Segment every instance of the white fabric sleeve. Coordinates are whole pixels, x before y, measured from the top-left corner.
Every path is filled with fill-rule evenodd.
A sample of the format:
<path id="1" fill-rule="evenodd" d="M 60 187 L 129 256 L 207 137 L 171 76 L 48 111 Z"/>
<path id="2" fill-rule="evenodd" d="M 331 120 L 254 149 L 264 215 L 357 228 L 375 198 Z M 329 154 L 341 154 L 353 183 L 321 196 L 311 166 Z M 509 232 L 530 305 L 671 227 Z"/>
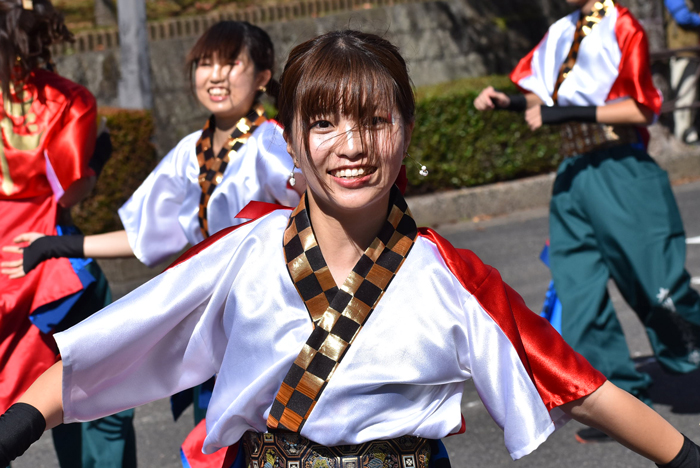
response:
<path id="1" fill-rule="evenodd" d="M 290 174 L 294 168 L 292 156 L 287 151 L 287 146 L 283 136 L 282 128 L 273 121 L 267 121 L 265 130 L 258 139 L 259 150 L 256 168 L 258 177 L 268 197 L 281 204 L 294 207 L 298 204 L 300 197 L 297 192 L 288 185 Z"/>
<path id="2" fill-rule="evenodd" d="M 152 267 L 185 247 L 188 241 L 178 218 L 187 190 L 186 170 L 187 158 L 193 150 L 198 132 L 185 138 L 172 150 L 166 155 L 131 197 L 118 211 L 121 220 L 128 237 L 129 243 L 136 257 L 147 266 Z"/>
<path id="3" fill-rule="evenodd" d="M 63 360 L 63 402 L 65 423 L 92 420 L 165 397 L 203 382 L 218 372 L 229 339 L 222 325 L 224 311 L 232 284 L 241 266 L 241 255 L 236 255 L 242 232 L 233 231 L 181 263 L 177 264 L 130 294 L 66 331 L 54 336 Z"/>

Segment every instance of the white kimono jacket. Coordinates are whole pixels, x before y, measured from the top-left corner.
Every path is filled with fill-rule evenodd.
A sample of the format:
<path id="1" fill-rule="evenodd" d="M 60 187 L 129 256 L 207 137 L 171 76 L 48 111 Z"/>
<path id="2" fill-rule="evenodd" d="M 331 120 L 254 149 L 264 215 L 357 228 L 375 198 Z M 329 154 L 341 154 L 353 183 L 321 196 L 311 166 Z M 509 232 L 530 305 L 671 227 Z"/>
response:
<path id="1" fill-rule="evenodd" d="M 481 262 L 472 252 L 457 250 L 431 230 L 421 229 L 412 250 L 344 357 L 300 432 L 304 436 L 323 445 L 353 444 L 408 435 L 437 439 L 460 430 L 463 383 L 471 378 L 494 420 L 504 429 L 506 446 L 514 459 L 531 452 L 568 419 L 558 406 L 591 393 L 606 379 L 568 347 L 548 323 L 527 309 L 521 298 L 502 281 L 497 271 Z M 236 443 L 246 430 L 265 431 L 268 414 L 282 381 L 312 331 L 312 320 L 288 273 L 281 242 L 291 211 L 278 209 L 248 223 L 225 230 L 193 248 L 163 274 L 69 330 L 55 336 L 64 364 L 63 397 L 65 422 L 90 420 L 168 396 L 218 375 L 208 410 L 205 454 Z"/>
<path id="2" fill-rule="evenodd" d="M 119 215 L 127 233 L 130 245 L 137 259 L 151 267 L 183 249 L 187 244 L 194 245 L 203 240 L 198 218 L 201 190 L 198 180 L 200 168 L 197 160 L 196 145 L 202 130 L 183 138 L 174 149 L 169 152 L 131 197 L 119 210 Z M 239 224 L 244 221 L 234 217 L 251 201 L 273 202 L 293 206 L 299 202 L 299 194 L 286 184 L 294 166 L 291 156 L 287 152 L 281 128 L 275 121 L 269 120 L 257 128 L 244 145 L 229 162 L 221 182 L 212 194 L 207 207 L 209 233 L 213 234 L 225 228 Z"/>

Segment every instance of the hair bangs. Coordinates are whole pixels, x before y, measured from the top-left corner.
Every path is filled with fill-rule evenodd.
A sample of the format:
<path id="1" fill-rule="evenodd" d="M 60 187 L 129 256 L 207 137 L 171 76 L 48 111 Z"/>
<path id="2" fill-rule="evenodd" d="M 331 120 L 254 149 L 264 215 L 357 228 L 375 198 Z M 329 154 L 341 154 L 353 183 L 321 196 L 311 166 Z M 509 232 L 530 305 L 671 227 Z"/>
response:
<path id="1" fill-rule="evenodd" d="M 356 50 L 346 50 L 339 53 L 319 54 L 318 59 L 310 62 L 300 80 L 294 96 L 294 106 L 304 128 L 313 118 L 341 114 L 352 119 L 361 125 L 367 120 L 379 115 L 386 116 L 396 109 L 395 87 L 391 76 L 373 61 Z"/>
<path id="2" fill-rule="evenodd" d="M 198 40 L 190 51 L 187 60 L 189 66 L 195 66 L 200 59 L 217 57 L 222 60 L 236 59 L 239 55 L 244 45 L 245 33 L 243 26 L 239 23 L 231 21 L 226 21 L 217 23 L 205 32 Z"/>

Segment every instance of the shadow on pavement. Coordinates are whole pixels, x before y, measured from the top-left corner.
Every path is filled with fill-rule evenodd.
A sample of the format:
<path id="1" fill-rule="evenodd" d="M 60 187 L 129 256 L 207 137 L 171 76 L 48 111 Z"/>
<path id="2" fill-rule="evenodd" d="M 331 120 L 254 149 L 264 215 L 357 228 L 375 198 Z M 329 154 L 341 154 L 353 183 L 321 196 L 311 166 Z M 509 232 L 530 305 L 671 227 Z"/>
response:
<path id="1" fill-rule="evenodd" d="M 655 404 L 666 405 L 670 406 L 673 413 L 680 414 L 693 414 L 700 413 L 700 398 L 698 392 L 700 388 L 700 370 L 695 371 L 687 374 L 678 374 L 665 371 L 656 360 L 648 360 L 637 366 L 638 370 L 648 373 L 652 378 L 654 383 L 650 389 L 650 397 Z"/>

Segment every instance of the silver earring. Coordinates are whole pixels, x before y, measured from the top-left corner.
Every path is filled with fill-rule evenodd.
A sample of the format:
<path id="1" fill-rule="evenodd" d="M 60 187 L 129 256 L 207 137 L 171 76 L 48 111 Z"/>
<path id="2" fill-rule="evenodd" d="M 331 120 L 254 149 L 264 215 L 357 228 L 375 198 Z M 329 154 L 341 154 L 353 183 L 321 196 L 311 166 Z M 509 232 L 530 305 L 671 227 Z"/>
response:
<path id="1" fill-rule="evenodd" d="M 421 164 L 421 163 L 414 158 L 410 156 L 411 155 L 407 152 L 406 151 L 406 156 L 412 160 L 417 164 L 421 166 L 420 171 L 419 169 L 419 174 L 424 177 L 428 175 L 430 173 L 429 172 L 426 166 Z"/>
<path id="2" fill-rule="evenodd" d="M 288 182 L 289 182 L 290 186 L 295 186 L 296 182 L 295 175 L 293 171 L 290 174 Z"/>

